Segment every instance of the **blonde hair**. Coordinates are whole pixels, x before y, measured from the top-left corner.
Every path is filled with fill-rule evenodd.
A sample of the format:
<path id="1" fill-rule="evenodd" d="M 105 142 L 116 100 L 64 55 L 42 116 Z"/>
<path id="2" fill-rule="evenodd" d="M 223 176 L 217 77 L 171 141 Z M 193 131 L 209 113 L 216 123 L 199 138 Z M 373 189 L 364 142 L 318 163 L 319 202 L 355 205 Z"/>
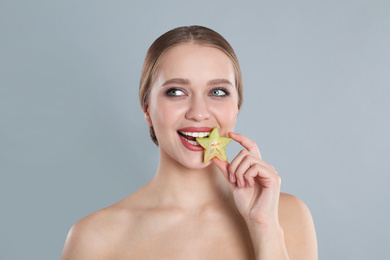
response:
<path id="1" fill-rule="evenodd" d="M 208 28 L 201 26 L 186 26 L 182 27 L 179 27 L 169 31 L 157 38 L 150 47 L 146 54 L 143 65 L 139 89 L 139 98 L 142 109 L 148 102 L 148 101 L 156 70 L 159 60 L 163 53 L 169 49 L 177 45 L 190 42 L 193 43 L 217 48 L 226 54 L 232 62 L 235 73 L 235 84 L 238 94 L 238 108 L 240 108 L 243 100 L 243 88 L 241 71 L 238 60 L 233 49 L 226 39 L 216 32 Z M 152 126 L 150 128 L 150 135 L 153 142 L 158 146 L 158 142 Z"/>

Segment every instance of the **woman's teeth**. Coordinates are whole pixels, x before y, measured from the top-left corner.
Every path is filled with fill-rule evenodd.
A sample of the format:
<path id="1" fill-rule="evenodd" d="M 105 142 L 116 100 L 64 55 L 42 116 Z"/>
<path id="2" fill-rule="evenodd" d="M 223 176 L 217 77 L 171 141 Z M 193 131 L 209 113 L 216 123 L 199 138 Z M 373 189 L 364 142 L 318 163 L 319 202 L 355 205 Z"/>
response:
<path id="1" fill-rule="evenodd" d="M 188 136 L 195 137 L 195 138 L 198 137 L 205 137 L 209 135 L 211 133 L 209 132 L 186 132 L 180 131 L 181 134 Z"/>
<path id="2" fill-rule="evenodd" d="M 188 140 L 187 138 L 183 137 L 186 141 L 193 145 L 200 146 L 200 144 L 196 141 Z"/>
<path id="3" fill-rule="evenodd" d="M 195 139 L 195 138 L 200 137 L 205 137 L 209 136 L 210 132 L 187 132 L 179 131 L 180 135 L 188 142 L 193 145 L 200 146 L 198 142 Z M 193 140 L 190 140 L 191 139 Z"/>

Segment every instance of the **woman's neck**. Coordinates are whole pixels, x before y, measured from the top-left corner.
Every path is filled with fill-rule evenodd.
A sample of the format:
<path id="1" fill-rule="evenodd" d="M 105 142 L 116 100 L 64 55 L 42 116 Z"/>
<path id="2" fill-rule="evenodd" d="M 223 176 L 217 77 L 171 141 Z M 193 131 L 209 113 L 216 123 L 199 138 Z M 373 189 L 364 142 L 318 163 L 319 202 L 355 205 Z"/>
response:
<path id="1" fill-rule="evenodd" d="M 161 206 L 168 206 L 176 207 L 188 210 L 193 210 L 197 211 L 212 206 L 219 204 L 231 204 L 229 202 L 234 203 L 229 188 L 229 184 L 228 182 L 218 168 L 213 164 L 201 169 L 190 169 L 179 163 L 171 158 L 161 157 L 159 167 L 155 176 L 148 185 L 153 191 L 157 203 Z"/>

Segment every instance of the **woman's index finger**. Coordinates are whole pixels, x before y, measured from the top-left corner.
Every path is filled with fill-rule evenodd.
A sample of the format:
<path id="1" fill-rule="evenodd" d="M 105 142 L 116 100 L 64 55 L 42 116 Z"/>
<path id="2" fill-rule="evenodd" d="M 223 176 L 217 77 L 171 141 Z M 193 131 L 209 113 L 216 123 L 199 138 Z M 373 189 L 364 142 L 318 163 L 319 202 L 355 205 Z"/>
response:
<path id="1" fill-rule="evenodd" d="M 261 159 L 261 155 L 257 145 L 255 142 L 243 135 L 238 133 L 230 132 L 229 131 L 229 136 L 234 140 L 239 143 L 246 149 L 250 152 L 251 152 L 260 156 L 260 160 Z"/>

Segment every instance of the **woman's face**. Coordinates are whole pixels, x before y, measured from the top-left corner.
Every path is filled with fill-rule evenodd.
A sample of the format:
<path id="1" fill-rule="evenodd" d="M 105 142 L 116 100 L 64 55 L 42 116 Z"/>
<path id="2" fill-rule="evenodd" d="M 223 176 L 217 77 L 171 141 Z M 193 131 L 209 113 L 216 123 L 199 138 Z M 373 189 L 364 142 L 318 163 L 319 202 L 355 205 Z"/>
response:
<path id="1" fill-rule="evenodd" d="M 155 80 L 152 86 L 148 102 L 144 109 L 146 120 L 150 126 L 153 126 L 159 143 L 160 154 L 166 158 L 171 158 L 189 168 L 202 168 L 209 164 L 203 164 L 203 148 L 199 146 L 195 140 L 196 136 L 205 135 L 215 127 L 217 127 L 221 136 L 227 136 L 229 131 L 233 131 L 238 111 L 238 96 L 235 84 L 235 75 L 232 63 L 228 56 L 216 48 L 189 43 L 185 43 L 171 48 L 162 55 L 156 71 Z"/>

